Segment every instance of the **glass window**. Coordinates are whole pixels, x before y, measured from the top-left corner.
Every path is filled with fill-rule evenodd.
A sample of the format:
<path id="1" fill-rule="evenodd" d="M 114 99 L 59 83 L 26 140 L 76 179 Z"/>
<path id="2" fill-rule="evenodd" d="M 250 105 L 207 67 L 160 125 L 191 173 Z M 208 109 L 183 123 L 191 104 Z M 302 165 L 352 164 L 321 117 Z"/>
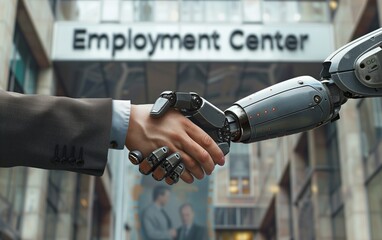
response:
<path id="1" fill-rule="evenodd" d="M 307 134 L 307 132 L 303 133 L 299 140 L 298 144 L 295 150 L 299 160 L 298 162 L 299 168 L 299 176 L 301 176 L 301 181 L 302 181 L 308 177 L 312 169 L 310 158 Z"/>
<path id="2" fill-rule="evenodd" d="M 326 139 L 327 159 L 327 163 L 330 167 L 330 192 L 332 193 L 336 191 L 340 188 L 341 184 L 340 160 L 338 145 L 337 128 L 335 124 L 331 123 L 332 124 L 327 124 L 325 128 L 326 132 Z"/>
<path id="3" fill-rule="evenodd" d="M 380 239 L 382 235 L 382 196 L 381 192 L 382 180 L 382 171 L 379 171 L 367 184 L 367 190 L 369 209 L 371 235 L 371 239 Z"/>
<path id="4" fill-rule="evenodd" d="M 198 22 L 205 21 L 205 15 L 203 14 L 205 6 L 205 0 L 196 0 L 192 1 L 182 1 L 181 5 L 180 12 L 181 21 L 186 22 Z"/>
<path id="5" fill-rule="evenodd" d="M 101 190 L 103 187 L 100 178 L 95 178 L 95 188 L 92 206 L 93 206 L 92 210 L 91 229 L 91 240 L 100 240 L 108 238 L 107 232 L 110 227 L 110 222 L 109 220 L 111 212 L 110 211 L 110 202 L 108 202 L 107 198 L 101 196 L 105 193 Z"/>
<path id="6" fill-rule="evenodd" d="M 60 0 L 60 8 L 63 20 L 69 20 L 85 22 L 99 22 L 101 18 L 101 1 L 99 0 L 90 0 L 68 1 L 64 1 Z"/>
<path id="7" fill-rule="evenodd" d="M 310 240 L 314 240 L 315 238 L 314 221 L 314 210 L 313 206 L 311 188 L 309 183 L 309 187 L 307 187 L 302 197 L 299 201 L 298 204 L 298 225 L 299 239 Z"/>
<path id="8" fill-rule="evenodd" d="M 51 7 L 53 15 L 55 16 L 56 15 L 56 11 L 57 3 L 58 0 L 49 0 L 49 3 Z"/>
<path id="9" fill-rule="evenodd" d="M 88 233 L 87 228 L 88 230 L 89 221 L 88 217 L 89 205 L 90 178 L 91 177 L 83 174 L 77 174 L 75 199 L 73 211 L 73 233 L 72 240 L 78 240 L 85 239 Z"/>
<path id="10" fill-rule="evenodd" d="M 160 1 L 148 0 L 144 0 L 140 1 L 134 1 L 135 15 L 135 21 L 148 21 L 169 22 L 177 22 L 179 19 L 179 1 L 167 0 Z"/>
<path id="11" fill-rule="evenodd" d="M 325 125 L 326 152 L 326 162 L 329 167 L 330 171 L 329 180 L 330 202 L 330 206 L 332 214 L 332 231 L 334 240 L 346 239 L 346 234 L 344 214 L 344 207 L 341 188 L 341 176 L 340 159 L 338 143 L 337 128 L 335 123 Z"/>
<path id="12" fill-rule="evenodd" d="M 129 0 L 125 0 L 120 3 L 120 18 L 121 22 L 132 22 L 134 19 L 134 5 L 133 1 Z"/>
<path id="13" fill-rule="evenodd" d="M 250 145 L 242 144 L 232 144 L 230 150 L 229 158 L 231 163 L 235 163 L 229 165 L 230 180 L 229 183 L 229 193 L 232 195 L 250 195 L 251 191 L 250 176 L 250 148 L 249 150 Z"/>
<path id="14" fill-rule="evenodd" d="M 241 21 L 241 1 L 236 0 L 226 1 L 222 0 L 224 1 L 205 1 L 205 8 L 204 6 L 205 14 L 205 21 L 210 22 L 236 22 Z"/>
<path id="15" fill-rule="evenodd" d="M 5 168 L 0 169 L 0 223 L 3 222 L 11 232 L 12 231 L 16 232 L 21 230 L 22 218 L 24 203 L 26 187 L 26 179 L 27 168 L 23 167 L 11 168 L 13 169 Z"/>
<path id="16" fill-rule="evenodd" d="M 36 92 L 36 84 L 38 76 L 38 66 L 36 61 L 33 56 L 25 39 L 18 26 L 16 26 L 14 38 L 13 42 L 12 57 L 10 63 L 9 88 L 10 91 L 14 91 L 23 93 L 32 94 Z"/>
<path id="17" fill-rule="evenodd" d="M 372 157 L 373 153 L 374 153 L 377 146 L 381 139 L 382 135 L 382 116 L 380 113 L 382 112 L 381 99 L 377 98 L 372 98 L 370 99 L 365 99 L 360 102 L 359 107 L 360 124 L 361 132 L 361 147 L 364 160 L 366 176 L 368 176 L 373 173 L 380 162 L 380 158 L 376 158 Z"/>
<path id="18" fill-rule="evenodd" d="M 263 5 L 263 21 L 266 22 L 329 22 L 329 12 L 327 2 L 318 0 L 314 1 L 282 1 L 264 0 Z"/>
<path id="19" fill-rule="evenodd" d="M 344 211 L 344 207 L 342 207 L 332 216 L 333 226 L 333 240 L 343 240 L 347 239 L 346 236 L 346 228 Z"/>
<path id="20" fill-rule="evenodd" d="M 46 211 L 44 233 L 44 239 L 56 239 L 56 233 L 58 218 L 60 198 L 61 186 L 62 180 L 65 176 L 65 172 L 61 171 L 49 171 L 48 182 L 47 203 L 46 207 Z"/>
<path id="21" fill-rule="evenodd" d="M 256 221 L 257 219 L 258 213 L 256 208 L 246 207 L 216 207 L 214 211 L 215 219 L 215 225 L 219 228 L 230 227 L 251 228 L 255 228 L 257 223 Z"/>
<path id="22" fill-rule="evenodd" d="M 216 239 L 219 240 L 249 240 L 258 239 L 256 238 L 255 237 L 255 233 L 250 231 L 241 230 L 235 231 L 229 230 L 227 231 L 220 231 L 216 233 Z"/>
<path id="23" fill-rule="evenodd" d="M 261 22 L 262 20 L 262 5 L 260 0 L 243 0 L 243 6 L 242 4 L 243 12 L 243 17 L 244 22 Z"/>

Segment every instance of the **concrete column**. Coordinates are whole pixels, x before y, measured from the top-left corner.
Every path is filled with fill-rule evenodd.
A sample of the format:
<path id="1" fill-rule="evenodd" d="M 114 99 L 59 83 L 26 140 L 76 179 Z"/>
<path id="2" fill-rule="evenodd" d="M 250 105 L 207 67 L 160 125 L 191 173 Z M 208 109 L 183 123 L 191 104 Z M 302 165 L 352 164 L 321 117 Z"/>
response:
<path id="1" fill-rule="evenodd" d="M 22 222 L 21 239 L 26 240 L 43 239 L 44 235 L 45 217 L 47 191 L 48 179 L 48 171 L 34 168 L 28 168 L 27 172 L 28 176 L 27 175 L 26 191 L 24 205 L 23 224 Z"/>
<path id="2" fill-rule="evenodd" d="M 338 124 L 340 157 L 343 197 L 345 205 L 346 232 L 348 240 L 366 240 L 370 239 L 369 221 L 366 190 L 364 184 L 365 178 L 363 170 L 363 164 L 361 152 L 361 143 L 357 105 L 357 101 L 353 100 L 342 106 L 341 113 L 341 124 Z"/>
<path id="3" fill-rule="evenodd" d="M 13 38 L 14 32 L 16 11 L 17 7 L 17 0 L 0 0 L 0 34 L 1 38 L 0 47 L 0 88 L 6 89 L 7 88 L 9 72 L 9 65 L 11 57 L 12 45 Z"/>

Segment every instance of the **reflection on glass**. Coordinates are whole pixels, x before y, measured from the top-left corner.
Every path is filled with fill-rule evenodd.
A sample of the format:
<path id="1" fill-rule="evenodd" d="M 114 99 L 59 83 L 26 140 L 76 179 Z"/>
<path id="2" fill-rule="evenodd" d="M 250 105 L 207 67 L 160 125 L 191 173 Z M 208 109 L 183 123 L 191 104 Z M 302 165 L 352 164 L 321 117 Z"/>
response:
<path id="1" fill-rule="evenodd" d="M 101 13 L 101 2 L 99 1 L 77 1 L 76 4 L 76 10 L 77 16 L 76 14 L 77 21 L 95 22 L 99 22 Z M 71 4 L 70 1 L 62 1 L 62 3 Z"/>
<path id="2" fill-rule="evenodd" d="M 343 240 L 347 239 L 346 236 L 346 227 L 345 220 L 344 207 L 343 207 L 332 217 L 333 223 L 333 240 Z"/>
<path id="3" fill-rule="evenodd" d="M 203 13 L 205 2 L 204 0 L 195 0 L 193 1 L 182 1 L 180 9 L 180 20 L 186 22 L 200 22 L 205 20 L 205 16 Z"/>
<path id="4" fill-rule="evenodd" d="M 234 226 L 253 228 L 257 224 L 256 220 L 258 215 L 256 211 L 256 208 L 244 207 L 216 207 L 214 211 L 215 211 L 215 226 L 222 227 L 236 227 Z"/>
<path id="5" fill-rule="evenodd" d="M 205 1 L 205 20 L 208 22 L 237 22 L 241 20 L 241 2 L 239 1 Z"/>
<path id="6" fill-rule="evenodd" d="M 360 120 L 361 134 L 361 147 L 363 156 L 365 163 L 366 176 L 368 176 L 377 168 L 381 161 L 378 157 L 376 158 L 372 156 L 376 152 L 377 144 L 381 141 L 382 137 L 382 117 L 380 113 L 382 112 L 382 104 L 381 99 L 375 98 L 373 99 L 367 99 L 363 100 L 359 105 Z"/>
<path id="7" fill-rule="evenodd" d="M 261 1 L 259 0 L 243 0 L 243 17 L 245 22 L 261 22 L 262 20 Z"/>
<path id="8" fill-rule="evenodd" d="M 82 0 L 72 1 L 60 0 L 55 8 L 56 18 L 59 20 L 69 20 L 91 22 L 100 22 L 102 14 L 102 20 L 108 20 L 127 22 L 133 21 L 142 22 L 149 22 L 153 21 L 162 22 L 266 22 L 328 22 L 333 11 L 338 8 L 338 1 L 333 0 L 329 1 L 316 0 L 312 1 L 290 1 L 258 0 L 215 0 L 211 1 L 197 0 L 121 0 L 118 4 L 118 9 L 115 8 L 115 3 L 112 11 L 109 11 L 110 7 L 102 7 L 102 0 Z M 105 18 L 105 14 L 109 17 Z"/>
<path id="9" fill-rule="evenodd" d="M 325 126 L 326 134 L 326 140 L 327 158 L 327 162 L 330 167 L 331 170 L 330 175 L 330 192 L 331 194 L 338 190 L 340 188 L 341 184 L 340 162 L 339 150 L 338 145 L 337 128 L 335 124 L 329 124 Z"/>
<path id="10" fill-rule="evenodd" d="M 326 1 L 270 1 L 265 0 L 263 3 L 263 21 L 266 22 L 329 22 L 329 9 Z"/>
<path id="11" fill-rule="evenodd" d="M 133 1 L 122 1 L 120 7 L 120 21 L 123 22 L 132 22 L 134 19 L 134 8 Z"/>
<path id="12" fill-rule="evenodd" d="M 230 194 L 235 195 L 237 195 L 239 192 L 239 188 L 238 183 L 239 185 L 238 179 L 231 179 L 230 182 L 229 190 Z"/>
<path id="13" fill-rule="evenodd" d="M 382 173 L 380 170 L 367 185 L 368 202 L 369 208 L 371 231 L 371 239 L 380 239 L 382 235 L 382 196 L 381 192 L 382 178 Z"/>
<path id="14" fill-rule="evenodd" d="M 75 240 L 85 239 L 87 235 L 88 221 L 88 214 L 89 202 L 88 197 L 89 199 L 89 193 L 90 177 L 86 175 L 81 174 L 77 174 L 76 179 L 76 186 L 73 212 L 72 212 L 74 220 L 72 224 L 73 228 L 72 239 Z"/>
<path id="15" fill-rule="evenodd" d="M 27 169 L 23 167 L 20 167 L 12 169 L 6 168 L 0 169 L 0 226 L 3 219 L 5 225 L 11 229 L 20 230 L 21 226 L 23 209 L 25 197 L 26 183 L 26 175 Z"/>
<path id="16" fill-rule="evenodd" d="M 232 195 L 248 195 L 251 193 L 250 184 L 250 158 L 249 149 L 250 145 L 238 144 L 232 144 L 230 151 L 230 161 L 235 163 L 230 165 L 229 169 L 230 171 L 230 178 L 229 193 Z"/>
<path id="17" fill-rule="evenodd" d="M 300 239 L 315 239 L 314 218 L 314 209 L 312 199 L 311 187 L 307 187 L 298 203 L 298 226 L 299 235 Z"/>
<path id="18" fill-rule="evenodd" d="M 48 178 L 48 188 L 47 195 L 46 210 L 44 239 L 54 239 L 56 238 L 58 222 L 60 201 L 61 197 L 60 195 L 62 188 L 62 181 L 67 173 L 62 171 L 50 171 Z"/>
<path id="19" fill-rule="evenodd" d="M 134 16 L 135 21 L 141 21 L 145 22 L 147 21 L 170 22 L 177 22 L 179 19 L 179 1 L 166 0 L 160 1 L 146 0 L 144 1 L 134 1 L 134 8 L 135 18 Z"/>
<path id="20" fill-rule="evenodd" d="M 114 22 L 116 22 L 120 20 L 120 1 L 118 0 L 107 0 L 109 1 L 104 1 L 102 2 L 101 11 L 101 20 L 105 22 L 109 21 Z"/>
<path id="21" fill-rule="evenodd" d="M 220 232 L 216 234 L 217 238 L 215 239 L 222 240 L 250 240 L 254 239 L 254 233 L 250 231 L 234 231 L 230 230 L 232 231 Z"/>

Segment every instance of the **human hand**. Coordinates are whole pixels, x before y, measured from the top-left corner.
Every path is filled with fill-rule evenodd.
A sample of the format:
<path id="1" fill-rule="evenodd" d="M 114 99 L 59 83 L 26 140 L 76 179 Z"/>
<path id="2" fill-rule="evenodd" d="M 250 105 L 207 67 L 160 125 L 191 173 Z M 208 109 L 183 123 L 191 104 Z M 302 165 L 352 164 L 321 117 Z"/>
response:
<path id="1" fill-rule="evenodd" d="M 171 110 L 161 118 L 154 118 L 150 117 L 150 112 L 153 105 L 131 105 L 130 121 L 126 139 L 126 147 L 131 150 L 139 149 L 145 158 L 150 154 L 152 150 L 167 145 L 171 152 L 179 152 L 186 169 L 181 177 L 186 183 L 192 183 L 195 177 L 198 179 L 202 179 L 205 173 L 210 176 L 216 164 L 224 165 L 224 155 L 212 138 L 201 129 L 177 111 Z"/>

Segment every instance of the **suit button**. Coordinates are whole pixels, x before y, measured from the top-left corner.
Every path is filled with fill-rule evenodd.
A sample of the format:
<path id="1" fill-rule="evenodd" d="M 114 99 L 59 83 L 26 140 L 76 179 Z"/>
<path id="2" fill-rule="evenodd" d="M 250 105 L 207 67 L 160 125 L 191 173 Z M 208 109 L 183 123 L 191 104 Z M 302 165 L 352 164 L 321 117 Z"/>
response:
<path id="1" fill-rule="evenodd" d="M 54 156 L 51 160 L 51 162 L 55 164 L 60 162 L 59 153 L 59 146 L 58 143 L 55 147 Z"/>
<path id="2" fill-rule="evenodd" d="M 66 164 L 68 160 L 67 155 L 67 146 L 65 145 L 64 144 L 63 151 L 61 159 L 61 163 L 63 164 Z"/>
<path id="3" fill-rule="evenodd" d="M 68 159 L 68 162 L 73 165 L 76 161 L 75 154 L 75 148 L 73 145 L 72 148 L 70 156 Z"/>
<path id="4" fill-rule="evenodd" d="M 79 166 L 83 166 L 84 164 L 83 152 L 83 148 L 81 146 L 80 150 L 79 157 L 76 162 L 76 165 Z"/>
<path id="5" fill-rule="evenodd" d="M 110 144 L 110 148 L 117 148 L 118 147 L 118 143 L 115 141 L 111 141 Z"/>
<path id="6" fill-rule="evenodd" d="M 84 163 L 83 159 L 78 159 L 76 162 L 77 166 L 83 166 L 84 164 Z"/>

